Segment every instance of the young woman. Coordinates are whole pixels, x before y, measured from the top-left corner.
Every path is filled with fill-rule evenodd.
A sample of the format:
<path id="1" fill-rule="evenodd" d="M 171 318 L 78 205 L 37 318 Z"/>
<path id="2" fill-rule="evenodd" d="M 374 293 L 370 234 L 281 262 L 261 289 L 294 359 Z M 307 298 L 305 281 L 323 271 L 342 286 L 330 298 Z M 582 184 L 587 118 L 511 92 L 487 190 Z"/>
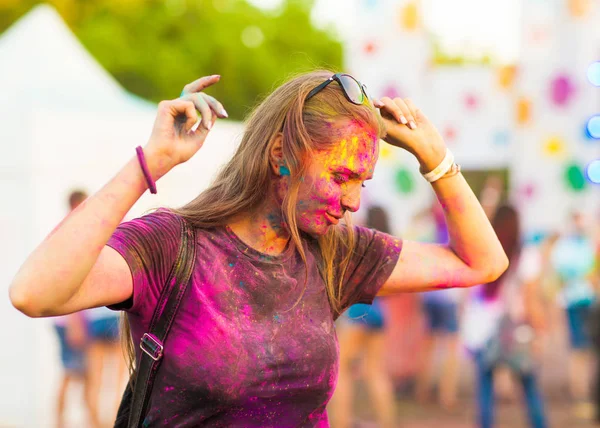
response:
<path id="1" fill-rule="evenodd" d="M 196 226 L 198 251 L 191 283 L 165 345 L 165 353 L 153 390 L 144 426 L 216 425 L 221 426 L 327 426 L 326 406 L 337 380 L 338 353 L 333 321 L 352 303 L 370 303 L 376 295 L 477 284 L 492 281 L 507 268 L 507 259 L 479 203 L 449 155 L 437 130 L 409 99 L 368 100 L 364 88 L 352 76 L 321 71 L 301 75 L 278 88 L 258 106 L 248 120 L 238 151 L 209 188 L 180 210 L 161 210 L 119 226 L 120 221 L 147 188 L 177 165 L 186 161 L 200 149 L 216 119 L 228 116 L 221 103 L 201 91 L 219 81 L 219 76 L 204 77 L 186 86 L 180 98 L 160 103 L 154 128 L 147 145 L 120 170 L 116 176 L 56 228 L 28 258 L 12 282 L 9 295 L 15 307 L 32 317 L 59 315 L 108 304 L 126 311 L 136 344 L 147 328 L 161 289 L 176 256 L 182 218 Z M 445 209 L 451 240 L 447 246 L 409 242 L 365 228 L 338 225 L 342 217 L 359 209 L 361 186 L 372 177 L 377 159 L 380 139 L 414 153 Z M 202 117 L 200 128 L 196 128 L 197 109 Z"/>
<path id="2" fill-rule="evenodd" d="M 540 308 L 540 296 L 538 285 L 541 274 L 541 265 L 535 252 L 522 250 L 518 212 L 511 205 L 501 205 L 495 213 L 492 222 L 494 228 L 506 253 L 511 261 L 511 266 L 498 280 L 473 289 L 465 312 L 463 331 L 467 348 L 472 351 L 476 366 L 479 428 L 491 428 L 494 424 L 494 374 L 500 366 L 508 367 L 520 381 L 522 385 L 531 428 L 545 428 L 547 424 L 543 406 L 543 398 L 537 386 L 534 353 L 535 332 L 541 329 Z"/>
<path id="3" fill-rule="evenodd" d="M 589 332 L 590 322 L 589 318 L 596 300 L 596 292 L 592 280 L 595 261 L 595 250 L 593 241 L 583 213 L 575 211 L 570 215 L 569 230 L 554 243 L 551 255 L 551 263 L 562 285 L 558 303 L 564 308 L 569 340 L 569 354 L 568 375 L 571 397 L 574 401 L 573 412 L 575 416 L 585 419 L 593 418 L 593 406 L 591 402 L 591 382 L 593 363 L 593 354 L 592 343 Z"/>

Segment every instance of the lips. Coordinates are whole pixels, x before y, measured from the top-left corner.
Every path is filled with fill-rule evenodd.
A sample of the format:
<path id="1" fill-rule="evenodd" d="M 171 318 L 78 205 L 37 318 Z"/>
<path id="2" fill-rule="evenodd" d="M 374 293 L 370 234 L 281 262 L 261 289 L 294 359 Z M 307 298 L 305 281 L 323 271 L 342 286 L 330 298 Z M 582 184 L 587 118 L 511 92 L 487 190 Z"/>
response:
<path id="1" fill-rule="evenodd" d="M 336 225 L 338 224 L 341 217 L 337 217 L 332 215 L 328 213 L 325 213 L 325 216 L 330 223 Z"/>

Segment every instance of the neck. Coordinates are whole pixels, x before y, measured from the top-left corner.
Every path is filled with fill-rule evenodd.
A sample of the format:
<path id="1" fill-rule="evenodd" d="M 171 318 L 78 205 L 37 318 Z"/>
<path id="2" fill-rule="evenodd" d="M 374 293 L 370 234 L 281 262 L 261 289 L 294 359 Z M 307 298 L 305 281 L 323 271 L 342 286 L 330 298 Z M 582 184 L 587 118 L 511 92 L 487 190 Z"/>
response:
<path id="1" fill-rule="evenodd" d="M 277 255 L 282 253 L 285 249 L 290 239 L 290 235 L 285 224 L 281 211 L 281 204 L 276 202 L 274 198 L 269 198 L 269 200 L 250 213 L 244 213 L 230 221 L 228 225 L 237 236 L 247 245 L 256 250 L 269 255 Z"/>

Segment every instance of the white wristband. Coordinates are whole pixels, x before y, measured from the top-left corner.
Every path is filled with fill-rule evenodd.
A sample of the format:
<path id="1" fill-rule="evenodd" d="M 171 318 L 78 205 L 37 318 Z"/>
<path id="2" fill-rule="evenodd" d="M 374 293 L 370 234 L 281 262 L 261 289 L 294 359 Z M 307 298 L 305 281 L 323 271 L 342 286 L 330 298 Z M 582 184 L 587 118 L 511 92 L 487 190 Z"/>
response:
<path id="1" fill-rule="evenodd" d="M 454 157 L 451 151 L 447 147 L 445 156 L 438 166 L 431 171 L 427 173 L 422 174 L 425 179 L 429 182 L 432 183 L 436 181 L 449 171 L 452 166 L 454 162 Z"/>

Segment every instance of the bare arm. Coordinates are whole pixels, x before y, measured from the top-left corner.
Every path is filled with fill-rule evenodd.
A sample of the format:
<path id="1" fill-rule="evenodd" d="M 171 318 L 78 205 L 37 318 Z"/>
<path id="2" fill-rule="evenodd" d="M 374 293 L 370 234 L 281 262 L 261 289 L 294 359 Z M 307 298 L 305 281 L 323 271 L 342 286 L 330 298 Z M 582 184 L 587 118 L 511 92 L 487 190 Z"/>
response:
<path id="1" fill-rule="evenodd" d="M 391 275 L 380 291 L 381 296 L 406 291 L 423 291 L 451 287 L 464 287 L 491 282 L 502 274 L 508 266 L 508 260 L 496 235 L 483 209 L 461 173 L 454 176 L 440 179 L 431 185 L 443 208 L 450 237 L 449 245 L 439 245 L 409 241 L 405 242 L 398 262 Z M 430 171 L 438 165 L 445 155 L 446 147 L 438 132 L 420 110 L 416 109 L 409 100 L 396 99 L 391 101 L 388 97 L 379 103 L 387 128 L 386 141 L 409 151 L 415 155 L 425 171 Z M 416 124 L 415 130 L 401 124 L 401 114 Z"/>
<path id="2" fill-rule="evenodd" d="M 27 315 L 32 317 L 59 315 L 91 307 L 118 303 L 132 296 L 132 279 L 126 262 L 117 252 L 105 245 L 126 214 L 148 187 L 135 155 L 111 181 L 77 208 L 51 232 L 26 260 L 11 283 L 9 292 L 11 301 L 15 307 Z M 176 100 L 162 102 L 159 106 L 157 117 L 151 137 L 144 151 L 151 175 L 157 180 L 178 164 L 187 161 L 202 145 L 215 118 L 212 112 L 219 117 L 225 117 L 221 105 L 213 101 L 207 102 L 199 91 L 218 81 L 217 75 L 195 81 L 186 87 L 189 95 Z M 195 132 L 187 133 L 197 120 L 196 108 L 201 111 L 203 125 Z M 179 122 L 179 116 L 185 116 L 185 123 Z"/>

